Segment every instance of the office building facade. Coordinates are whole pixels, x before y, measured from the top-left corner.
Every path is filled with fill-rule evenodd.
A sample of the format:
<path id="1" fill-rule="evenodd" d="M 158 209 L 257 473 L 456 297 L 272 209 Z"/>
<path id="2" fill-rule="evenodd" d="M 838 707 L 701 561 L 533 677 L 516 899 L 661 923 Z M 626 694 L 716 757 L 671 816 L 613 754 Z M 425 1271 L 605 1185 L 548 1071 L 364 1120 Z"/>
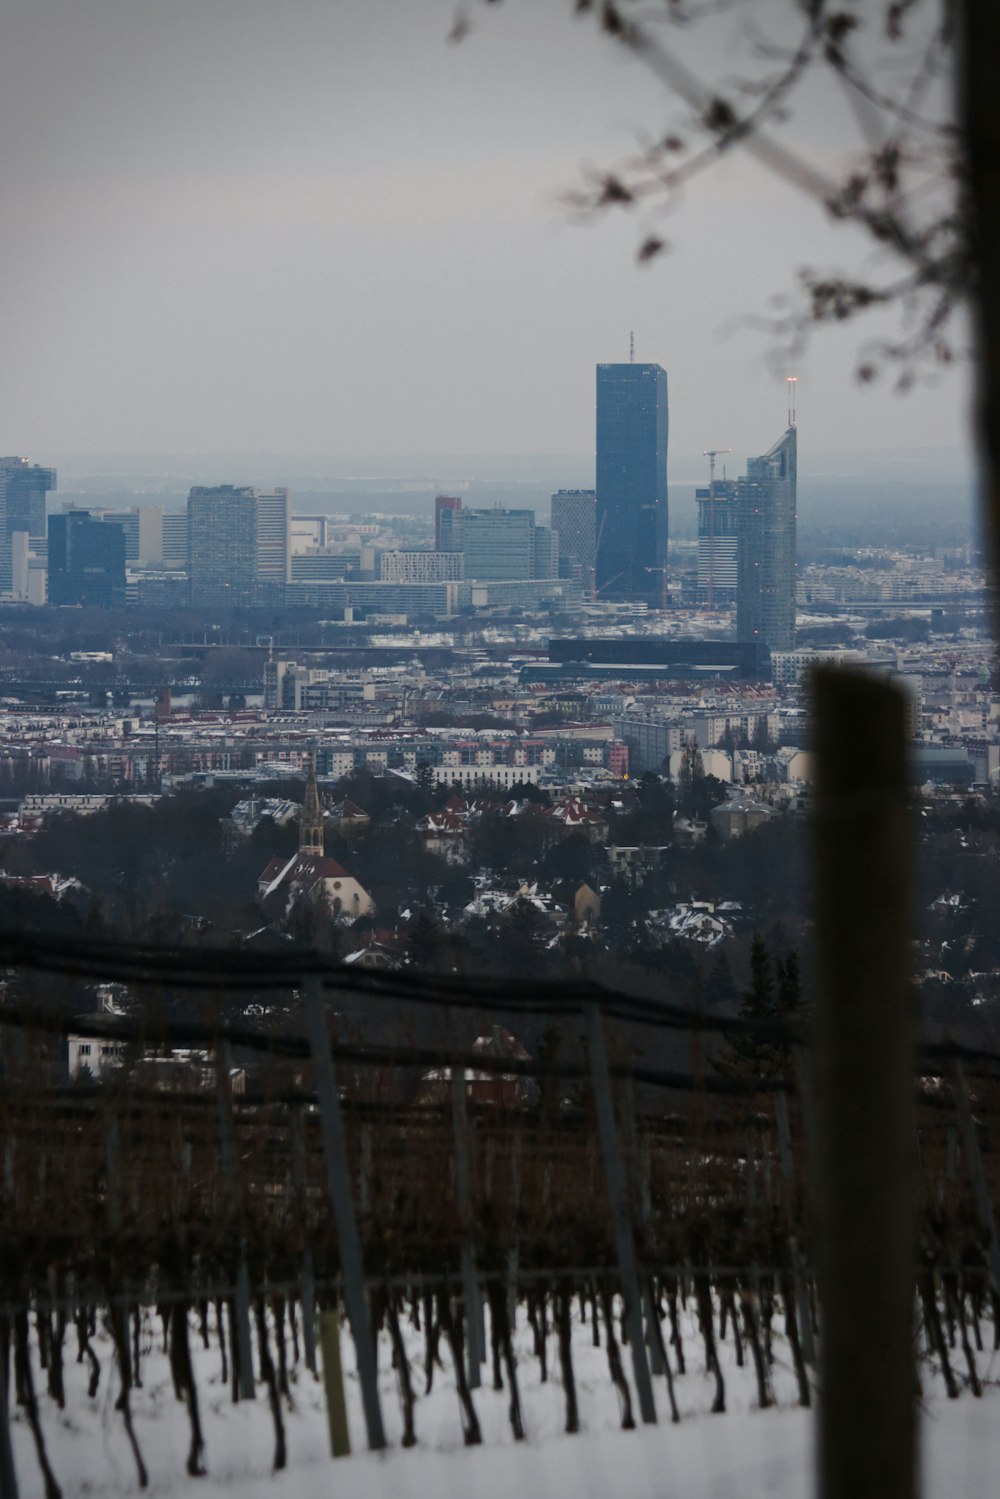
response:
<path id="1" fill-rule="evenodd" d="M 290 581 L 291 545 L 291 513 L 290 494 L 288 488 L 282 488 L 257 495 L 256 536 L 256 570 L 260 602 L 283 604 L 285 585 Z"/>
<path id="2" fill-rule="evenodd" d="M 179 511 L 164 511 L 162 517 L 162 558 L 164 567 L 169 570 L 186 571 L 189 559 L 189 532 L 188 513 L 186 509 Z"/>
<path id="3" fill-rule="evenodd" d="M 547 579 L 559 577 L 559 538 L 557 533 L 552 527 L 536 525 L 534 529 L 532 576 L 537 579 Z"/>
<path id="4" fill-rule="evenodd" d="M 738 556 L 736 610 L 737 639 L 742 642 L 758 642 L 774 651 L 792 651 L 795 638 L 796 558 L 797 428 L 792 425 L 764 455 L 748 460 L 746 475 L 737 481 L 738 531 Z"/>
<path id="5" fill-rule="evenodd" d="M 668 505 L 667 480 L 668 418 L 668 387 L 666 371 L 658 364 L 598 364 L 596 383 L 596 506 L 595 585 L 597 594 L 606 599 L 634 599 L 656 604 L 665 596 Z"/>
<path id="6" fill-rule="evenodd" d="M 558 555 L 570 564 L 568 576 L 577 576 L 586 592 L 592 591 L 595 560 L 596 526 L 596 494 L 594 490 L 559 490 L 551 496 L 551 525 L 558 537 Z"/>
<path id="7" fill-rule="evenodd" d="M 0 457 L 0 594 L 10 594 L 13 589 L 12 539 L 17 533 L 33 540 L 43 540 L 46 536 L 46 498 L 48 493 L 56 488 L 57 479 L 56 470 L 31 463 L 27 458 L 16 456 Z M 24 551 L 24 542 L 19 549 Z"/>
<path id="8" fill-rule="evenodd" d="M 46 496 L 56 488 L 57 480 L 56 470 L 31 463 L 27 458 L 13 456 L 0 458 L 0 487 L 3 491 L 4 509 L 4 535 L 8 541 L 15 532 L 24 532 L 34 539 L 46 536 Z"/>
<path id="9" fill-rule="evenodd" d="M 291 558 L 291 582 L 339 580 L 361 572 L 361 553 L 357 551 L 349 552 L 337 547 L 314 547 L 293 554 Z"/>
<path id="10" fill-rule="evenodd" d="M 462 552 L 465 580 L 494 581 L 504 580 L 513 581 L 557 576 L 557 558 L 554 563 L 555 546 L 550 528 L 536 527 L 534 512 L 529 509 L 497 509 L 446 509 L 440 514 L 441 550 Z"/>
<path id="11" fill-rule="evenodd" d="M 251 486 L 192 487 L 187 505 L 187 560 L 190 600 L 195 607 L 225 608 L 284 604 L 286 587 L 292 576 L 292 523 L 290 494 L 286 487 L 262 493 Z M 171 566 L 183 537 L 183 525 L 164 516 L 164 562 Z"/>
<path id="12" fill-rule="evenodd" d="M 158 567 L 163 565 L 163 508 L 156 506 L 135 506 L 125 510 L 103 509 L 89 511 L 93 516 L 105 523 L 120 525 L 124 531 L 127 565 L 137 567 Z"/>
<path id="13" fill-rule="evenodd" d="M 458 551 L 404 550 L 388 550 L 381 553 L 379 558 L 380 580 L 384 582 L 409 583 L 432 583 L 463 580 L 464 575 L 464 554 Z"/>
<path id="14" fill-rule="evenodd" d="M 445 618 L 454 615 L 461 606 L 460 590 L 464 587 L 459 582 L 409 583 L 355 581 L 349 580 L 324 580 L 292 581 L 285 593 L 290 607 L 317 607 L 332 612 L 354 609 L 361 615 L 378 614 L 412 620 L 422 617 Z"/>
<path id="15" fill-rule="evenodd" d="M 291 545 L 292 553 L 312 547 L 324 547 L 328 545 L 328 531 L 331 518 L 325 515 L 292 515 L 290 525 Z"/>
<path id="16" fill-rule="evenodd" d="M 228 486 L 192 487 L 188 501 L 188 574 L 191 606 L 217 609 L 251 606 L 256 597 L 257 547 L 257 491 L 253 488 Z"/>
<path id="17" fill-rule="evenodd" d="M 84 510 L 72 510 L 49 517 L 47 566 L 48 602 L 54 605 L 77 605 L 107 608 L 124 606 L 125 600 L 125 535 L 122 526 L 103 522 Z"/>
<path id="18" fill-rule="evenodd" d="M 442 547 L 441 537 L 442 533 L 442 515 L 446 512 L 460 511 L 462 507 L 461 497 L 438 494 L 435 498 L 435 550 L 440 551 Z"/>

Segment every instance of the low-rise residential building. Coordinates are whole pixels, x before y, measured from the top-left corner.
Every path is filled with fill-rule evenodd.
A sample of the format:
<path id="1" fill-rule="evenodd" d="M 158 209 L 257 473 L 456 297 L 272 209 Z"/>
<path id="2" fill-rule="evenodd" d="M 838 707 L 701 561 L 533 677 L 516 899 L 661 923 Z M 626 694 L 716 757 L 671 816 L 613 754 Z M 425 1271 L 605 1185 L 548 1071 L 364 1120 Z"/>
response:
<path id="1" fill-rule="evenodd" d="M 727 801 L 712 808 L 709 814 L 710 825 L 723 841 L 730 841 L 755 831 L 771 820 L 776 814 L 774 808 L 765 802 L 743 793 L 730 797 Z"/>

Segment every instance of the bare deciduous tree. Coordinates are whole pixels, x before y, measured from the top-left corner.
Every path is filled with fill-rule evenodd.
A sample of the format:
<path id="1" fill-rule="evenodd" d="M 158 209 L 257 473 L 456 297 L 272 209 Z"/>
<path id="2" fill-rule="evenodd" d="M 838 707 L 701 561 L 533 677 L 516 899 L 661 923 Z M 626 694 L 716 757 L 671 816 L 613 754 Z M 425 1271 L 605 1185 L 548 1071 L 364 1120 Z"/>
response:
<path id="1" fill-rule="evenodd" d="M 834 224 L 860 228 L 874 253 L 862 273 L 832 267 L 803 267 L 781 313 L 766 320 L 785 354 L 798 349 L 816 326 L 847 322 L 878 308 L 896 313 L 895 333 L 860 343 L 856 371 L 865 382 L 890 369 L 902 388 L 967 354 L 964 310 L 971 312 L 985 517 L 997 557 L 1000 528 L 1000 133 L 993 64 L 1000 51 L 1000 9 L 993 0 L 703 0 L 568 0 L 568 9 L 632 56 L 664 84 L 664 114 L 630 158 L 592 169 L 569 195 L 573 208 L 587 216 L 616 211 L 635 212 L 641 221 L 636 256 L 652 263 L 670 247 L 654 224 L 659 211 L 672 207 L 685 186 L 727 154 L 742 151 L 818 205 Z M 790 127 L 810 116 L 819 93 L 831 86 L 842 93 L 856 131 L 832 170 L 825 156 L 803 147 Z M 686 38 L 712 27 L 728 28 L 723 58 L 738 54 L 741 64 L 712 73 L 687 61 Z M 462 0 L 452 35 L 458 41 L 471 29 L 470 0 Z"/>

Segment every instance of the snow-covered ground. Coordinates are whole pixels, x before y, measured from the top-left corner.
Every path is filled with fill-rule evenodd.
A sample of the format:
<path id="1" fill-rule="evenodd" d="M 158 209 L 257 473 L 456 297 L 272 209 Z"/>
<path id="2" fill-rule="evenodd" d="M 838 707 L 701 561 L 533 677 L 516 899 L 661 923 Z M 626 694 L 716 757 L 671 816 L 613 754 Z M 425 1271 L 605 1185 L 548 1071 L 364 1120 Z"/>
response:
<path id="1" fill-rule="evenodd" d="M 255 1499 L 459 1499 L 758 1499 L 805 1499 L 811 1492 L 813 1415 L 799 1408 L 787 1345 L 775 1337 L 774 1408 L 759 1411 L 752 1368 L 736 1369 L 731 1342 L 721 1345 L 728 1409 L 724 1415 L 710 1415 L 713 1390 L 694 1323 L 686 1323 L 687 1374 L 675 1377 L 681 1424 L 671 1425 L 664 1380 L 655 1380 L 660 1424 L 623 1432 L 604 1348 L 593 1349 L 589 1327 L 574 1326 L 574 1355 L 581 1423 L 579 1435 L 564 1435 L 565 1410 L 555 1337 L 549 1342 L 549 1382 L 542 1385 L 522 1314 L 517 1332 L 518 1372 L 526 1441 L 514 1443 L 507 1417 L 508 1392 L 493 1392 L 488 1365 L 474 1399 L 484 1438 L 481 1447 L 465 1448 L 450 1358 L 445 1343 L 431 1396 L 417 1395 L 415 1448 L 403 1450 L 400 1402 L 386 1338 L 380 1348 L 382 1404 L 390 1449 L 381 1456 L 367 1453 L 350 1337 L 342 1336 L 353 1455 L 331 1460 L 322 1384 L 300 1366 L 293 1376 L 291 1406 L 285 1410 L 289 1466 L 272 1476 L 273 1430 L 265 1388 L 258 1386 L 256 1401 L 233 1405 L 221 1378 L 218 1351 L 204 1350 L 193 1323 L 191 1333 L 206 1445 L 207 1477 L 189 1478 L 184 1470 L 190 1434 L 185 1410 L 174 1396 L 158 1320 L 149 1326 L 142 1389 L 132 1393 L 135 1430 L 149 1473 L 149 1495 L 189 1496 L 222 1488 Z M 85 1366 L 75 1364 L 76 1340 L 71 1327 L 66 1338 L 66 1408 L 61 1413 L 44 1393 L 45 1375 L 37 1373 L 40 1409 L 51 1463 L 64 1495 L 123 1495 L 137 1492 L 135 1466 L 115 1404 L 119 1389 L 109 1342 L 102 1333 L 93 1342 L 103 1368 L 98 1395 L 88 1399 Z M 923 1499 L 977 1499 L 993 1492 L 1000 1461 L 1000 1394 L 987 1382 L 982 1401 L 964 1390 L 958 1402 L 947 1401 L 938 1375 L 923 1369 Z M 35 1499 L 45 1493 L 31 1434 L 20 1411 L 14 1411 L 12 1429 L 20 1499 Z M 423 1391 L 422 1338 L 410 1334 L 415 1391 Z M 1000 1377 L 1000 1357 L 983 1354 L 980 1365 L 986 1382 Z"/>

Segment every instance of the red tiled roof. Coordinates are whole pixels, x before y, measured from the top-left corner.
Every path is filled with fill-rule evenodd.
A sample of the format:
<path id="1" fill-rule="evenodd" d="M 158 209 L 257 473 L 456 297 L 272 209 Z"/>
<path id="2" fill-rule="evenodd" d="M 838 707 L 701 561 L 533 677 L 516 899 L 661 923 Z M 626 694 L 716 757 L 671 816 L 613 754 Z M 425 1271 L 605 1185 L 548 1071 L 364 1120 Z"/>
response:
<path id="1" fill-rule="evenodd" d="M 553 820 L 557 820 L 567 824 L 602 823 L 606 820 L 597 812 L 576 798 L 569 798 L 554 804 L 551 808 L 547 809 L 545 815 Z"/>
<path id="2" fill-rule="evenodd" d="M 348 879 L 352 877 L 331 857 L 300 854 L 290 860 L 277 857 L 272 859 L 261 874 L 258 883 L 271 885 L 281 877 L 281 883 L 323 879 Z"/>

